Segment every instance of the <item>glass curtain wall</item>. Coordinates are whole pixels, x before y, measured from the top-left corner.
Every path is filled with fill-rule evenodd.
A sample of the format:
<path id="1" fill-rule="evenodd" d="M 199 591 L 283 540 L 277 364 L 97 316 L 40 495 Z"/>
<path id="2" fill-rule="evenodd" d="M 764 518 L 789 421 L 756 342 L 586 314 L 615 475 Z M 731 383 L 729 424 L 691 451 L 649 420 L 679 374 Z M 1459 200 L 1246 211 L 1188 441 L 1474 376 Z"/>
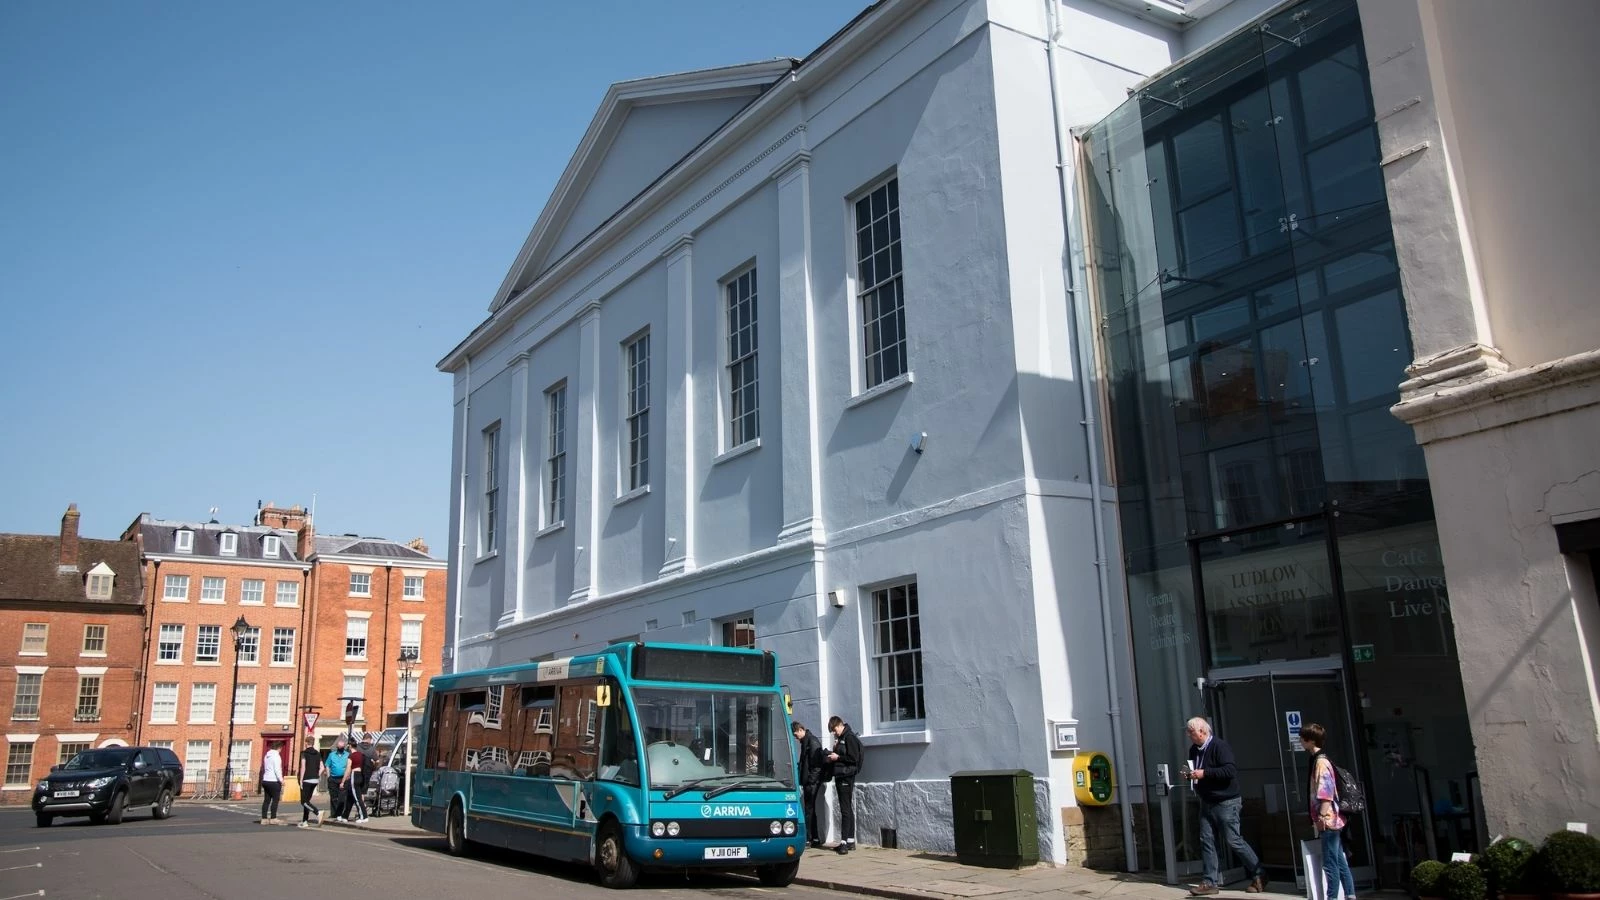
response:
<path id="1" fill-rule="evenodd" d="M 1329 709 L 1294 710 L 1351 740 L 1374 802 L 1362 824 L 1360 863 L 1395 885 L 1413 862 L 1473 843 L 1475 765 L 1422 453 L 1406 426 L 1389 413 L 1412 355 L 1383 182 L 1363 43 L 1354 0 L 1310 0 L 1280 10 L 1153 80 L 1083 137 L 1090 268 L 1099 296 L 1141 719 L 1149 781 L 1157 763 L 1179 764 L 1185 756 L 1184 720 L 1228 707 L 1216 687 L 1200 686 L 1223 673 L 1326 662 L 1339 682 Z M 1281 727 L 1263 720 L 1245 734 L 1265 734 L 1263 789 L 1245 801 L 1246 836 L 1264 855 L 1293 856 L 1305 816 L 1299 805 L 1307 761 Z M 1198 861 L 1197 811 L 1190 792 L 1179 789 L 1179 859 Z"/>

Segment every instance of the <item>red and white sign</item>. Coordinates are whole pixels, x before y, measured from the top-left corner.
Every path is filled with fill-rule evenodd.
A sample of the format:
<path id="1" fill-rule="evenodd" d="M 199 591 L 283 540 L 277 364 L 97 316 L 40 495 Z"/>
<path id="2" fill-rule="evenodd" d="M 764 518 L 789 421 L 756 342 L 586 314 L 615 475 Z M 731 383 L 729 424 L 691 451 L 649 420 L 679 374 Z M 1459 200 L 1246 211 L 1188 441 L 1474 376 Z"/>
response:
<path id="1" fill-rule="evenodd" d="M 303 714 L 304 724 L 307 735 L 310 736 L 313 734 L 315 726 L 319 718 L 319 713 L 312 711 Z"/>

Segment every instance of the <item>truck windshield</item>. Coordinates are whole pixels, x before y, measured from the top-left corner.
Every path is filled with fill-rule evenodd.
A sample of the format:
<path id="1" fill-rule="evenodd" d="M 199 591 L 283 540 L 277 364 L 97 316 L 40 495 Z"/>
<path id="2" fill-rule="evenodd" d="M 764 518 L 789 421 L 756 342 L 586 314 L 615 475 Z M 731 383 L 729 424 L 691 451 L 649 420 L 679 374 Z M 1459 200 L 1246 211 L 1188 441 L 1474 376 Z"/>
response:
<path id="1" fill-rule="evenodd" d="M 681 689 L 640 688 L 634 689 L 634 701 L 644 739 L 650 788 L 668 791 L 693 784 L 708 790 L 737 783 L 741 789 L 794 790 L 792 745 L 781 697 L 775 693 Z"/>
<path id="2" fill-rule="evenodd" d="M 120 767 L 124 765 L 132 751 L 124 749 L 100 749 L 78 753 L 65 764 L 64 769 L 69 770 L 95 770 Z"/>

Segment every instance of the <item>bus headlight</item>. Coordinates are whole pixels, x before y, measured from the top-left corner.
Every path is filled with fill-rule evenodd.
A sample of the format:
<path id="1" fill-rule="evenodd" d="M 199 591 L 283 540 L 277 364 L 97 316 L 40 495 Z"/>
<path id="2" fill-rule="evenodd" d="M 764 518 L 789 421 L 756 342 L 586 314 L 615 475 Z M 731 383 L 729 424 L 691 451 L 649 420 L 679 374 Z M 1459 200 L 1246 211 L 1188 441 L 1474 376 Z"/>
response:
<path id="1" fill-rule="evenodd" d="M 660 821 L 656 821 L 651 824 L 651 833 L 654 838 L 661 838 L 666 833 L 666 827 L 664 823 Z"/>
<path id="2" fill-rule="evenodd" d="M 679 835 L 680 831 L 680 825 L 675 821 L 667 823 L 667 832 L 669 836 L 675 837 Z"/>
<path id="3" fill-rule="evenodd" d="M 769 823 L 769 830 L 772 835 L 779 835 L 783 830 L 783 822 L 776 820 L 774 820 Z"/>
<path id="4" fill-rule="evenodd" d="M 785 835 L 791 836 L 795 834 L 797 829 L 795 821 L 785 821 L 783 824 L 783 830 Z"/>

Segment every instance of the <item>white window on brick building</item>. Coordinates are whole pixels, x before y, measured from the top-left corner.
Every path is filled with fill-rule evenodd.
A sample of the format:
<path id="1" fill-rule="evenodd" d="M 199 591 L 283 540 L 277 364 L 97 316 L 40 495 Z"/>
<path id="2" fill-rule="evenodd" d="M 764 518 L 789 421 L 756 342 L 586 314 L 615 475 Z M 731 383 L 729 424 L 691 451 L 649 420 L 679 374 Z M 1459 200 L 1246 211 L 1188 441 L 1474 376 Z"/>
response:
<path id="1" fill-rule="evenodd" d="M 189 740 L 186 747 L 184 775 L 186 792 L 192 786 L 197 787 L 210 784 L 211 744 L 210 740 Z"/>
<path id="2" fill-rule="evenodd" d="M 91 745 L 89 742 L 61 742 L 59 746 L 58 764 L 64 765 L 79 753 L 87 751 Z"/>
<path id="3" fill-rule="evenodd" d="M 366 675 L 345 674 L 343 677 L 341 698 L 349 698 L 364 699 Z M 362 706 L 363 718 L 365 713 L 363 702 Z"/>
<path id="4" fill-rule="evenodd" d="M 263 538 L 263 558 L 275 559 L 280 556 L 281 540 L 277 535 L 268 535 Z"/>
<path id="5" fill-rule="evenodd" d="M 13 741 L 8 743 L 4 787 L 23 787 L 32 785 L 31 771 L 34 747 L 32 742 Z"/>
<path id="6" fill-rule="evenodd" d="M 20 654 L 26 656 L 41 656 L 47 654 L 48 632 L 49 627 L 47 623 L 24 623 Z"/>
<path id="7" fill-rule="evenodd" d="M 176 532 L 175 539 L 175 551 L 179 553 L 192 553 L 194 544 L 194 534 L 191 530 L 185 529 L 181 529 Z"/>
<path id="8" fill-rule="evenodd" d="M 185 602 L 189 599 L 190 579 L 188 575 L 170 575 L 164 576 L 163 600 L 177 602 Z"/>
<path id="9" fill-rule="evenodd" d="M 269 684 L 265 724 L 284 724 L 289 723 L 290 719 L 292 696 L 292 684 Z"/>
<path id="10" fill-rule="evenodd" d="M 220 555 L 227 556 L 237 556 L 238 535 L 230 532 L 226 532 L 220 535 Z"/>
<path id="11" fill-rule="evenodd" d="M 295 635 L 295 629 L 280 627 L 273 630 L 272 665 L 292 665 L 294 661 Z"/>
<path id="12" fill-rule="evenodd" d="M 234 714 L 233 721 L 238 724 L 253 724 L 256 716 L 256 702 L 257 688 L 256 683 L 236 684 L 234 699 Z"/>
<path id="13" fill-rule="evenodd" d="M 371 596 L 371 573 L 351 572 L 349 580 L 349 592 L 350 596 L 367 597 Z"/>
<path id="14" fill-rule="evenodd" d="M 254 665 L 259 664 L 261 627 L 257 626 L 251 626 L 242 632 L 238 640 L 238 662 L 242 665 Z"/>
<path id="15" fill-rule="evenodd" d="M 97 722 L 101 717 L 101 699 L 102 677 L 98 675 L 80 675 L 79 680 L 74 721 Z"/>
<path id="16" fill-rule="evenodd" d="M 253 742 L 249 740 L 234 740 L 230 754 L 229 766 L 231 770 L 230 783 L 237 785 L 247 783 L 254 783 L 256 776 L 252 769 L 253 749 Z"/>
<path id="17" fill-rule="evenodd" d="M 264 605 L 265 589 L 265 579 L 242 579 L 241 584 L 241 604 L 248 605 Z"/>
<path id="18" fill-rule="evenodd" d="M 102 562 L 91 569 L 87 579 L 86 588 L 86 598 L 92 600 L 107 600 L 111 598 L 113 592 L 115 576 L 106 564 Z"/>
<path id="19" fill-rule="evenodd" d="M 152 698 L 151 723 L 168 724 L 176 723 L 179 688 L 178 682 L 158 682 L 153 686 Z"/>
<path id="20" fill-rule="evenodd" d="M 276 583 L 275 606 L 298 606 L 299 582 L 281 580 Z"/>
<path id="21" fill-rule="evenodd" d="M 174 747 L 174 741 L 169 739 L 163 740 L 151 740 L 147 742 L 149 746 L 164 749 L 172 750 Z"/>
<path id="22" fill-rule="evenodd" d="M 215 710 L 217 690 L 217 683 L 194 683 L 191 688 L 191 700 L 189 714 L 189 723 L 194 724 L 210 724 L 215 722 Z"/>
<path id="23" fill-rule="evenodd" d="M 106 644 L 107 626 L 103 624 L 89 624 L 85 626 L 83 645 L 81 655 L 90 656 L 104 656 L 106 651 Z"/>
<path id="24" fill-rule="evenodd" d="M 367 658 L 368 624 L 368 618 L 352 616 L 347 619 L 345 656 L 346 660 L 363 660 Z"/>
<path id="25" fill-rule="evenodd" d="M 184 637 L 184 625 L 165 623 L 160 626 L 158 641 L 158 663 L 181 663 Z"/>
<path id="26" fill-rule="evenodd" d="M 402 655 L 410 654 L 413 659 L 421 660 L 422 631 L 423 621 L 402 621 L 401 626 L 399 653 Z"/>
<path id="27" fill-rule="evenodd" d="M 202 577 L 200 603 L 225 603 L 225 579 L 221 577 Z"/>
<path id="28" fill-rule="evenodd" d="M 15 721 L 33 721 L 38 720 L 42 693 L 43 673 L 18 673 L 14 692 L 13 704 L 10 718 Z"/>
<path id="29" fill-rule="evenodd" d="M 220 657 L 220 647 L 221 625 L 198 625 L 197 630 L 197 641 L 195 659 L 197 663 L 219 662 Z"/>
<path id="30" fill-rule="evenodd" d="M 416 576 L 408 575 L 403 577 L 403 599 L 412 600 L 419 600 L 424 599 L 424 576 Z"/>

